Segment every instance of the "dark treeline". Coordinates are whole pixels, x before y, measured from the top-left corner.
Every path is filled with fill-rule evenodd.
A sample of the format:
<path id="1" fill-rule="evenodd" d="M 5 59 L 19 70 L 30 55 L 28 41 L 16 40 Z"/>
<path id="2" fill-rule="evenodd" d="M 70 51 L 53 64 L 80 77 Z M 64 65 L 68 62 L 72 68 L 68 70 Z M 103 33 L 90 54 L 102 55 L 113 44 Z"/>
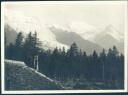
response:
<path id="1" fill-rule="evenodd" d="M 20 32 L 17 36 L 15 43 L 15 44 L 6 45 L 6 36 L 5 39 L 5 57 L 6 59 L 10 59 L 24 61 L 28 66 L 33 67 L 34 56 L 37 55 L 39 56 L 39 71 L 54 79 L 62 80 L 79 78 L 80 79 L 84 78 L 91 81 L 113 82 L 117 82 L 123 84 L 124 76 L 124 55 L 118 52 L 116 46 L 112 46 L 114 47 L 108 49 L 108 50 L 103 49 L 101 53 L 98 53 L 94 50 L 91 55 L 87 55 L 85 50 L 83 52 L 75 42 L 71 45 L 69 49 L 67 50 L 66 51 L 64 47 L 61 49 L 56 47 L 54 50 L 46 50 L 42 48 L 41 43 L 37 37 L 37 33 L 36 32 L 32 34 L 31 31 L 24 39 L 22 32 Z"/>

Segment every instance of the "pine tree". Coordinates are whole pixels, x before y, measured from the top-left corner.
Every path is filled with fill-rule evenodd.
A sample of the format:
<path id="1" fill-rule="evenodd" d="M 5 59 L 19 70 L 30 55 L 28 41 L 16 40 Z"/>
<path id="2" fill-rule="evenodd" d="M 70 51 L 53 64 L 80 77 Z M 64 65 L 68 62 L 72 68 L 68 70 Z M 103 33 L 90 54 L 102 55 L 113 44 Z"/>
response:
<path id="1" fill-rule="evenodd" d="M 53 52 L 53 57 L 55 58 L 59 57 L 59 51 L 57 47 L 56 47 Z"/>
<path id="2" fill-rule="evenodd" d="M 108 68 L 107 66 L 108 71 L 107 75 L 109 79 L 109 80 L 114 81 L 115 81 L 116 77 L 117 77 L 116 73 L 118 72 L 117 67 L 118 62 L 118 58 L 119 54 L 117 49 L 114 45 L 113 48 L 114 49 L 109 49 L 107 56 L 107 60 L 108 66 L 107 64 Z"/>
<path id="3" fill-rule="evenodd" d="M 36 32 L 33 34 L 30 32 L 25 40 L 24 47 L 24 60 L 29 66 L 33 67 L 34 57 L 39 54 L 40 50 L 41 43 L 37 37 L 37 33 Z"/>
<path id="4" fill-rule="evenodd" d="M 92 75 L 94 79 L 97 79 L 99 76 L 99 68 L 98 59 L 98 55 L 96 51 L 94 50 L 92 57 L 92 67 L 91 65 L 92 69 L 93 70 L 95 71 L 92 71 Z M 98 72 L 97 74 L 95 73 Z M 94 69 L 95 69 L 96 70 L 94 70 Z"/>
<path id="5" fill-rule="evenodd" d="M 116 58 L 119 54 L 119 53 L 116 47 L 117 46 L 113 46 L 113 54 Z"/>
<path id="6" fill-rule="evenodd" d="M 105 49 L 103 49 L 103 50 L 100 54 L 100 59 L 101 65 L 99 64 L 101 67 L 100 69 L 102 73 L 101 72 L 103 82 L 105 79 L 105 68 L 106 62 L 105 64 L 106 60 L 106 56 Z"/>
<path id="7" fill-rule="evenodd" d="M 15 56 L 16 60 L 18 60 L 22 61 L 23 59 L 23 37 L 24 39 L 22 32 L 19 32 L 16 38 L 15 45 L 14 44 L 15 48 L 15 52 L 16 52 Z"/>
<path id="8" fill-rule="evenodd" d="M 68 53 L 69 57 L 74 57 L 78 55 L 78 47 L 75 42 L 71 45 L 71 46 L 69 50 L 68 49 Z"/>
<path id="9" fill-rule="evenodd" d="M 15 55 L 15 47 L 11 42 L 7 48 L 6 57 L 6 59 L 16 60 Z"/>
<path id="10" fill-rule="evenodd" d="M 62 49 L 62 57 L 65 57 L 66 53 L 65 48 L 64 46 Z"/>
<path id="11" fill-rule="evenodd" d="M 21 48 L 23 45 L 23 37 L 24 39 L 22 32 L 19 32 L 16 39 L 15 44 L 15 45 L 17 48 Z"/>
<path id="12" fill-rule="evenodd" d="M 93 56 L 92 54 L 94 61 L 95 62 L 96 62 L 98 58 L 98 55 L 96 51 L 94 49 Z"/>
<path id="13" fill-rule="evenodd" d="M 5 33 L 4 42 L 5 46 L 5 50 L 4 53 L 5 51 L 5 56 L 3 57 L 7 58 L 7 42 L 6 31 Z"/>
<path id="14" fill-rule="evenodd" d="M 119 62 L 118 69 L 119 71 L 118 76 L 120 81 L 123 82 L 124 82 L 124 55 L 121 53 L 119 57 Z"/>
<path id="15" fill-rule="evenodd" d="M 35 30 L 35 34 L 34 32 L 32 39 L 33 47 L 33 51 L 34 55 L 38 55 L 40 51 L 41 43 L 37 37 L 37 32 Z"/>

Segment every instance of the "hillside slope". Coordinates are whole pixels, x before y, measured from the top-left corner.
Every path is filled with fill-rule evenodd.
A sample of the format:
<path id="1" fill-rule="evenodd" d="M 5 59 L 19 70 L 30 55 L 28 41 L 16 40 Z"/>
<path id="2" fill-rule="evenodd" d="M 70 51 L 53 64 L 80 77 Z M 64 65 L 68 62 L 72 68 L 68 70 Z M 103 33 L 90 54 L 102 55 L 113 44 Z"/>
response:
<path id="1" fill-rule="evenodd" d="M 44 75 L 25 65 L 18 63 L 20 64 L 16 63 L 12 63 L 7 61 L 5 61 L 5 89 L 8 90 L 61 90 L 62 88 L 61 86 L 56 83 L 55 82 Z"/>
<path id="2" fill-rule="evenodd" d="M 53 27 L 50 28 L 51 31 L 53 31 L 51 32 L 55 34 L 56 38 L 57 41 L 61 43 L 65 44 L 69 46 L 71 46 L 72 43 L 75 42 L 81 50 L 86 51 L 87 54 L 92 54 L 95 49 L 97 52 L 101 52 L 103 48 L 99 45 L 88 40 L 83 39 L 81 36 L 74 32 L 64 31 L 64 30 Z"/>
<path id="3" fill-rule="evenodd" d="M 17 33 L 16 31 L 7 24 L 5 24 L 4 27 L 4 31 L 6 39 L 6 45 L 10 45 L 8 44 L 13 43 L 14 44 L 16 39 Z"/>

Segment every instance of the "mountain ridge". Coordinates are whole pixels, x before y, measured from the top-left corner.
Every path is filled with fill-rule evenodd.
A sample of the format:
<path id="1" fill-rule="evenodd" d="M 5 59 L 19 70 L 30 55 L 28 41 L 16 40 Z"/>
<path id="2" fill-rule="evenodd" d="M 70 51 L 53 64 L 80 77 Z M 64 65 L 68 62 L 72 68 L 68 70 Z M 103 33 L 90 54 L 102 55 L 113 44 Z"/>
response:
<path id="1" fill-rule="evenodd" d="M 78 47 L 84 51 L 88 52 L 86 53 L 89 54 L 93 53 L 94 50 L 97 50 L 95 51 L 100 52 L 102 49 L 103 48 L 98 45 L 94 43 L 87 40 L 85 40 L 79 35 L 77 33 L 71 32 L 67 31 L 69 32 L 64 31 L 60 29 L 55 29 L 57 28 L 53 27 L 49 29 L 56 35 L 56 37 L 57 41 L 61 43 L 65 44 L 69 46 L 74 42 L 78 45 Z"/>
<path id="2" fill-rule="evenodd" d="M 109 48 L 113 45 L 117 45 L 117 44 L 114 43 L 118 43 L 119 44 L 120 40 L 123 38 L 113 26 L 111 25 L 106 26 L 106 28 L 102 31 L 96 28 L 95 27 L 84 22 L 75 22 L 69 23 L 67 26 L 69 27 L 66 27 L 62 25 L 53 24 L 47 24 L 40 21 L 39 20 L 32 17 L 26 16 L 26 15 L 21 13 L 19 14 L 16 12 L 15 11 L 16 15 L 13 15 L 9 16 L 5 14 L 5 23 L 9 25 L 13 30 L 18 33 L 18 32 L 22 31 L 25 35 L 31 31 L 32 32 L 33 32 L 37 31 L 38 37 L 43 43 L 44 48 L 47 49 L 52 49 L 56 47 L 63 48 L 61 47 L 65 47 L 65 49 L 69 49 L 69 48 L 72 42 L 73 43 L 72 37 L 67 37 L 71 39 L 69 39 L 65 42 L 61 40 L 58 41 L 59 36 L 58 38 L 50 29 L 51 26 L 52 28 L 53 27 L 57 29 L 57 32 L 60 28 L 60 32 L 64 32 L 62 34 L 68 35 L 64 38 L 62 39 L 66 40 L 66 37 L 70 35 L 71 36 L 72 34 L 75 38 L 79 38 L 76 40 L 75 39 L 73 40 L 78 42 L 76 42 L 79 46 L 80 44 L 80 48 L 85 49 L 88 53 L 87 48 L 92 54 L 92 50 L 97 49 L 95 50 L 101 51 L 102 48 L 108 49 Z M 105 40 L 106 37 L 100 37 L 103 39 L 99 39 L 99 34 L 107 34 L 108 37 L 109 34 L 109 37 L 110 38 L 114 41 L 112 41 L 109 39 L 108 40 L 108 41 Z M 118 44 L 119 50 L 121 48 L 123 47 L 119 47 L 121 45 L 119 45 Z M 94 45 L 88 45 L 89 43 Z M 107 42 L 111 42 L 111 43 L 108 44 Z M 18 19 L 13 19 L 16 18 L 19 17 Z M 78 39 L 82 41 L 81 42 L 79 41 L 78 40 Z M 14 43 L 14 39 L 13 40 L 12 42 Z M 14 37 L 13 37 L 11 38 L 16 38 Z M 7 30 L 6 28 L 5 31 Z M 98 38 L 99 40 L 96 39 Z M 8 35 L 10 35 L 9 33 Z M 10 39 L 9 41 L 11 41 Z M 103 41 L 104 39 L 104 43 Z M 82 43 L 83 41 L 83 45 Z M 90 49 L 91 47 L 91 51 Z M 121 49 L 120 51 L 122 51 Z M 104 44 L 105 43 L 107 44 Z"/>

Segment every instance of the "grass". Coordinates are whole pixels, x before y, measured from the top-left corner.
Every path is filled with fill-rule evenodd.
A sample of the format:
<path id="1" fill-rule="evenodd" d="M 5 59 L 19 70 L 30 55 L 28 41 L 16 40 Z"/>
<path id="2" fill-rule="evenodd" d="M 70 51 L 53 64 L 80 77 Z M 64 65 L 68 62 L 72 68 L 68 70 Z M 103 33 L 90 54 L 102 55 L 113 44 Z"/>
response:
<path id="1" fill-rule="evenodd" d="M 59 90 L 63 89 L 62 87 L 53 81 L 50 80 L 44 75 L 37 72 L 33 69 L 24 65 L 10 63 L 9 62 L 5 62 L 5 90 Z"/>

